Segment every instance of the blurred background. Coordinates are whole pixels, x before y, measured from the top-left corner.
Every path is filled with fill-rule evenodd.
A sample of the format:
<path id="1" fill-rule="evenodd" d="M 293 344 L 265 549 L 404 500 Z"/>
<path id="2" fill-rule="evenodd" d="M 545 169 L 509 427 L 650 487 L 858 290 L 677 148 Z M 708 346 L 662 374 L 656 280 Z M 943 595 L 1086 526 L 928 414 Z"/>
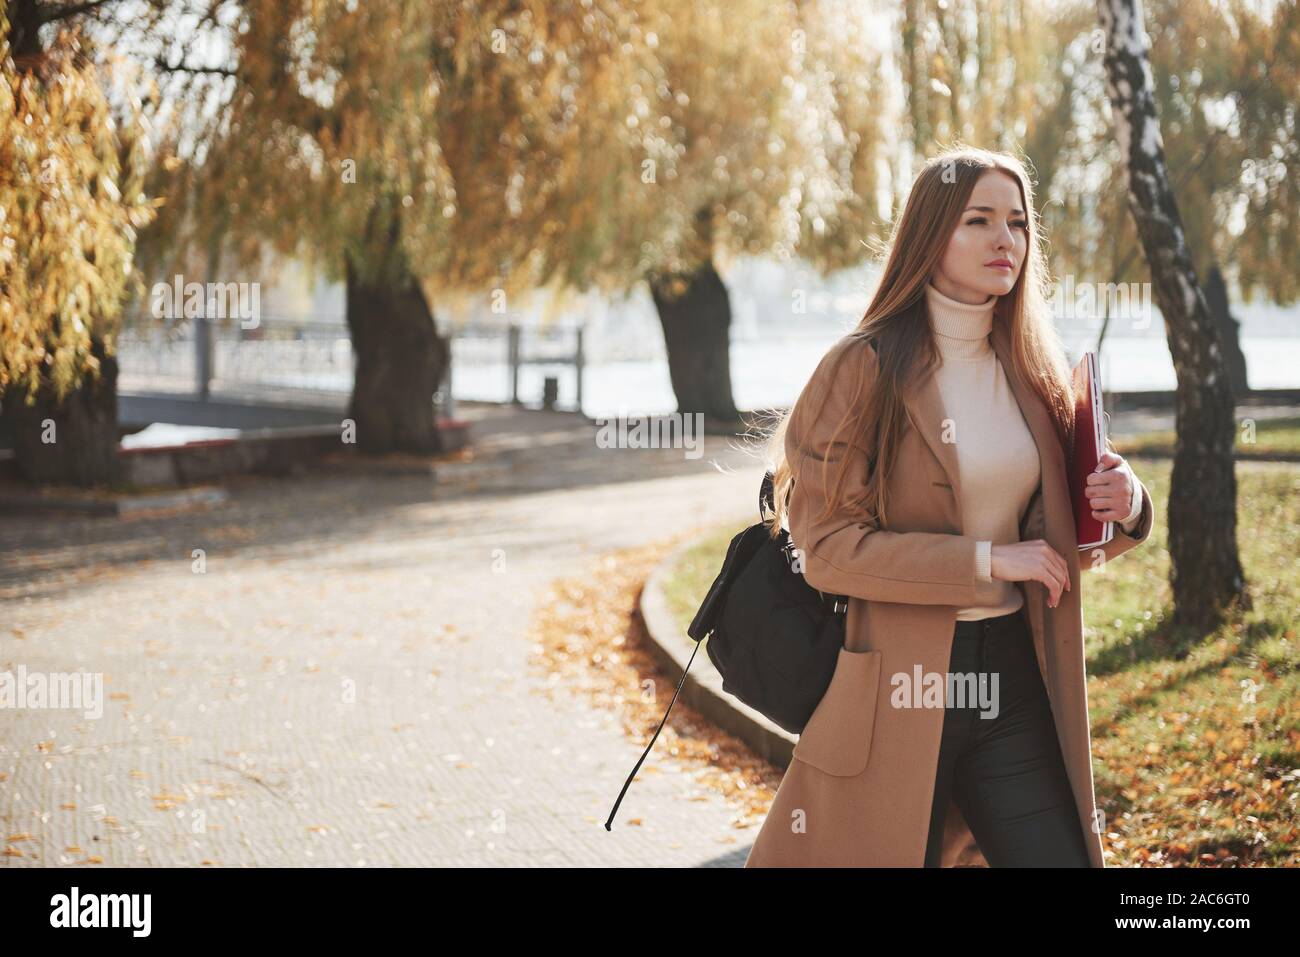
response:
<path id="1" fill-rule="evenodd" d="M 1099 352 L 1112 437 L 1156 498 L 1157 532 L 1095 585 L 1086 609 L 1099 780 L 1114 863 L 1225 866 L 1296 863 L 1299 728 L 1294 557 L 1300 437 L 1299 5 L 1293 0 L 1039 2 L 1035 0 L 337 0 L 0 0 L 0 601 L 0 666 L 105 675 L 112 697 L 102 720 L 21 709 L 0 716 L 0 787 L 10 839 L 5 863 L 738 863 L 791 742 L 702 690 L 664 732 L 677 765 L 647 765 L 629 834 L 594 832 L 681 672 L 684 629 L 737 529 L 751 523 L 763 463 L 751 445 L 870 302 L 883 250 L 917 169 L 947 145 L 1011 151 L 1031 167 L 1051 271 L 1054 317 L 1070 361 Z M 602 419 L 665 416 L 676 437 L 655 449 L 593 442 Z M 685 456 L 695 422 L 706 455 Z"/>

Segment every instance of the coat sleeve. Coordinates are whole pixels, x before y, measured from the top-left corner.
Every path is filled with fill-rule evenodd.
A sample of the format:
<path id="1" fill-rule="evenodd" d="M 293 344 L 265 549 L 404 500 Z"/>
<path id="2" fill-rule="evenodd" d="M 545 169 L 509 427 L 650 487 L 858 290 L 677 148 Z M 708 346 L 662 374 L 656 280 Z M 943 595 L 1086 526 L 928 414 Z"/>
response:
<path id="1" fill-rule="evenodd" d="M 1110 541 L 1100 546 L 1079 549 L 1080 569 L 1089 570 L 1113 559 L 1146 541 L 1153 527 L 1154 511 L 1148 488 L 1138 479 L 1142 501 L 1137 523 L 1131 532 L 1126 532 L 1121 523 L 1114 523 L 1114 534 Z M 1118 453 L 1108 437 L 1107 446 L 1110 451 Z M 1104 561 L 1094 561 L 1097 552 L 1104 554 Z"/>
<path id="2" fill-rule="evenodd" d="M 977 602 L 977 538 L 967 535 L 923 532 L 898 532 L 877 528 L 863 520 L 851 504 L 865 500 L 869 464 L 860 438 L 848 436 L 848 425 L 838 435 L 834 434 L 848 408 L 865 400 L 877 371 L 875 354 L 870 344 L 845 336 L 825 355 L 800 395 L 787 422 L 783 452 L 795 478 L 789 501 L 789 527 L 794 546 L 800 550 L 806 582 L 823 592 L 882 602 L 969 606 Z M 823 518 L 828 493 L 833 493 L 840 462 L 850 458 L 843 488 L 847 506 Z"/>

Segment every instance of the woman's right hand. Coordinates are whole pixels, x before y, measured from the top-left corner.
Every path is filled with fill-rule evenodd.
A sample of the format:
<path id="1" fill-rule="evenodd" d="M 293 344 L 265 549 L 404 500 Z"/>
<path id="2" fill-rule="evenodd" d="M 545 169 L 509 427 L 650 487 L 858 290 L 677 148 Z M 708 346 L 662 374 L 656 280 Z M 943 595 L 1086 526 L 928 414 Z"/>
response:
<path id="1" fill-rule="evenodd" d="M 994 580 L 1009 581 L 1039 581 L 1049 589 L 1048 607 L 1057 607 L 1063 589 L 1068 590 L 1070 586 L 1068 564 L 1043 538 L 1010 544 L 994 544 L 991 548 L 991 576 Z"/>

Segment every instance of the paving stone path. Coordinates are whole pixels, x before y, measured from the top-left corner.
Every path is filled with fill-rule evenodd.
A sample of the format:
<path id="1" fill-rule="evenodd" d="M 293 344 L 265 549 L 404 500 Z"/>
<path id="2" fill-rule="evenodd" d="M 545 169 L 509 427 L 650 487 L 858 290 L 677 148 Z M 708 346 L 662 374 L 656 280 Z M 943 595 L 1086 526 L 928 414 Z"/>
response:
<path id="1" fill-rule="evenodd" d="M 230 483 L 230 502 L 213 510 L 126 520 L 37 514 L 0 518 L 0 671 L 103 673 L 102 717 L 40 707 L 0 710 L 0 816 L 9 866 L 307 865 L 740 866 L 754 834 L 731 828 L 732 809 L 665 758 L 628 793 L 611 833 L 602 824 L 643 743 L 625 737 L 615 718 L 576 698 L 550 701 L 529 658 L 529 620 L 548 581 L 584 572 L 603 551 L 664 540 L 682 529 L 748 514 L 762 469 L 733 448 L 737 440 L 709 436 L 699 459 L 679 449 L 599 450 L 593 426 L 569 415 L 481 410 L 483 439 L 472 481 L 316 472 L 294 479 L 249 478 Z"/>

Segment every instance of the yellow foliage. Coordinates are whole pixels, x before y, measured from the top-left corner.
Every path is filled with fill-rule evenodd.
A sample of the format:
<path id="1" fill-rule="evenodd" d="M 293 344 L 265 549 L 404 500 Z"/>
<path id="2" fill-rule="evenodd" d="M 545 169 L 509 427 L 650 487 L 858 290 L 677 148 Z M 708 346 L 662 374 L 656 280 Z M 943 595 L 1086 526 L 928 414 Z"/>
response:
<path id="1" fill-rule="evenodd" d="M 16 66 L 7 43 L 8 24 L 0 4 L 0 249 L 0 394 L 33 395 L 43 381 L 53 384 L 60 398 L 99 368 L 91 353 L 92 339 L 102 339 L 109 353 L 124 299 L 135 280 L 132 270 L 136 233 L 154 214 L 141 189 L 144 144 L 134 116 L 115 116 L 101 83 L 100 68 L 85 62 L 77 32 L 61 31 L 35 65 Z"/>

